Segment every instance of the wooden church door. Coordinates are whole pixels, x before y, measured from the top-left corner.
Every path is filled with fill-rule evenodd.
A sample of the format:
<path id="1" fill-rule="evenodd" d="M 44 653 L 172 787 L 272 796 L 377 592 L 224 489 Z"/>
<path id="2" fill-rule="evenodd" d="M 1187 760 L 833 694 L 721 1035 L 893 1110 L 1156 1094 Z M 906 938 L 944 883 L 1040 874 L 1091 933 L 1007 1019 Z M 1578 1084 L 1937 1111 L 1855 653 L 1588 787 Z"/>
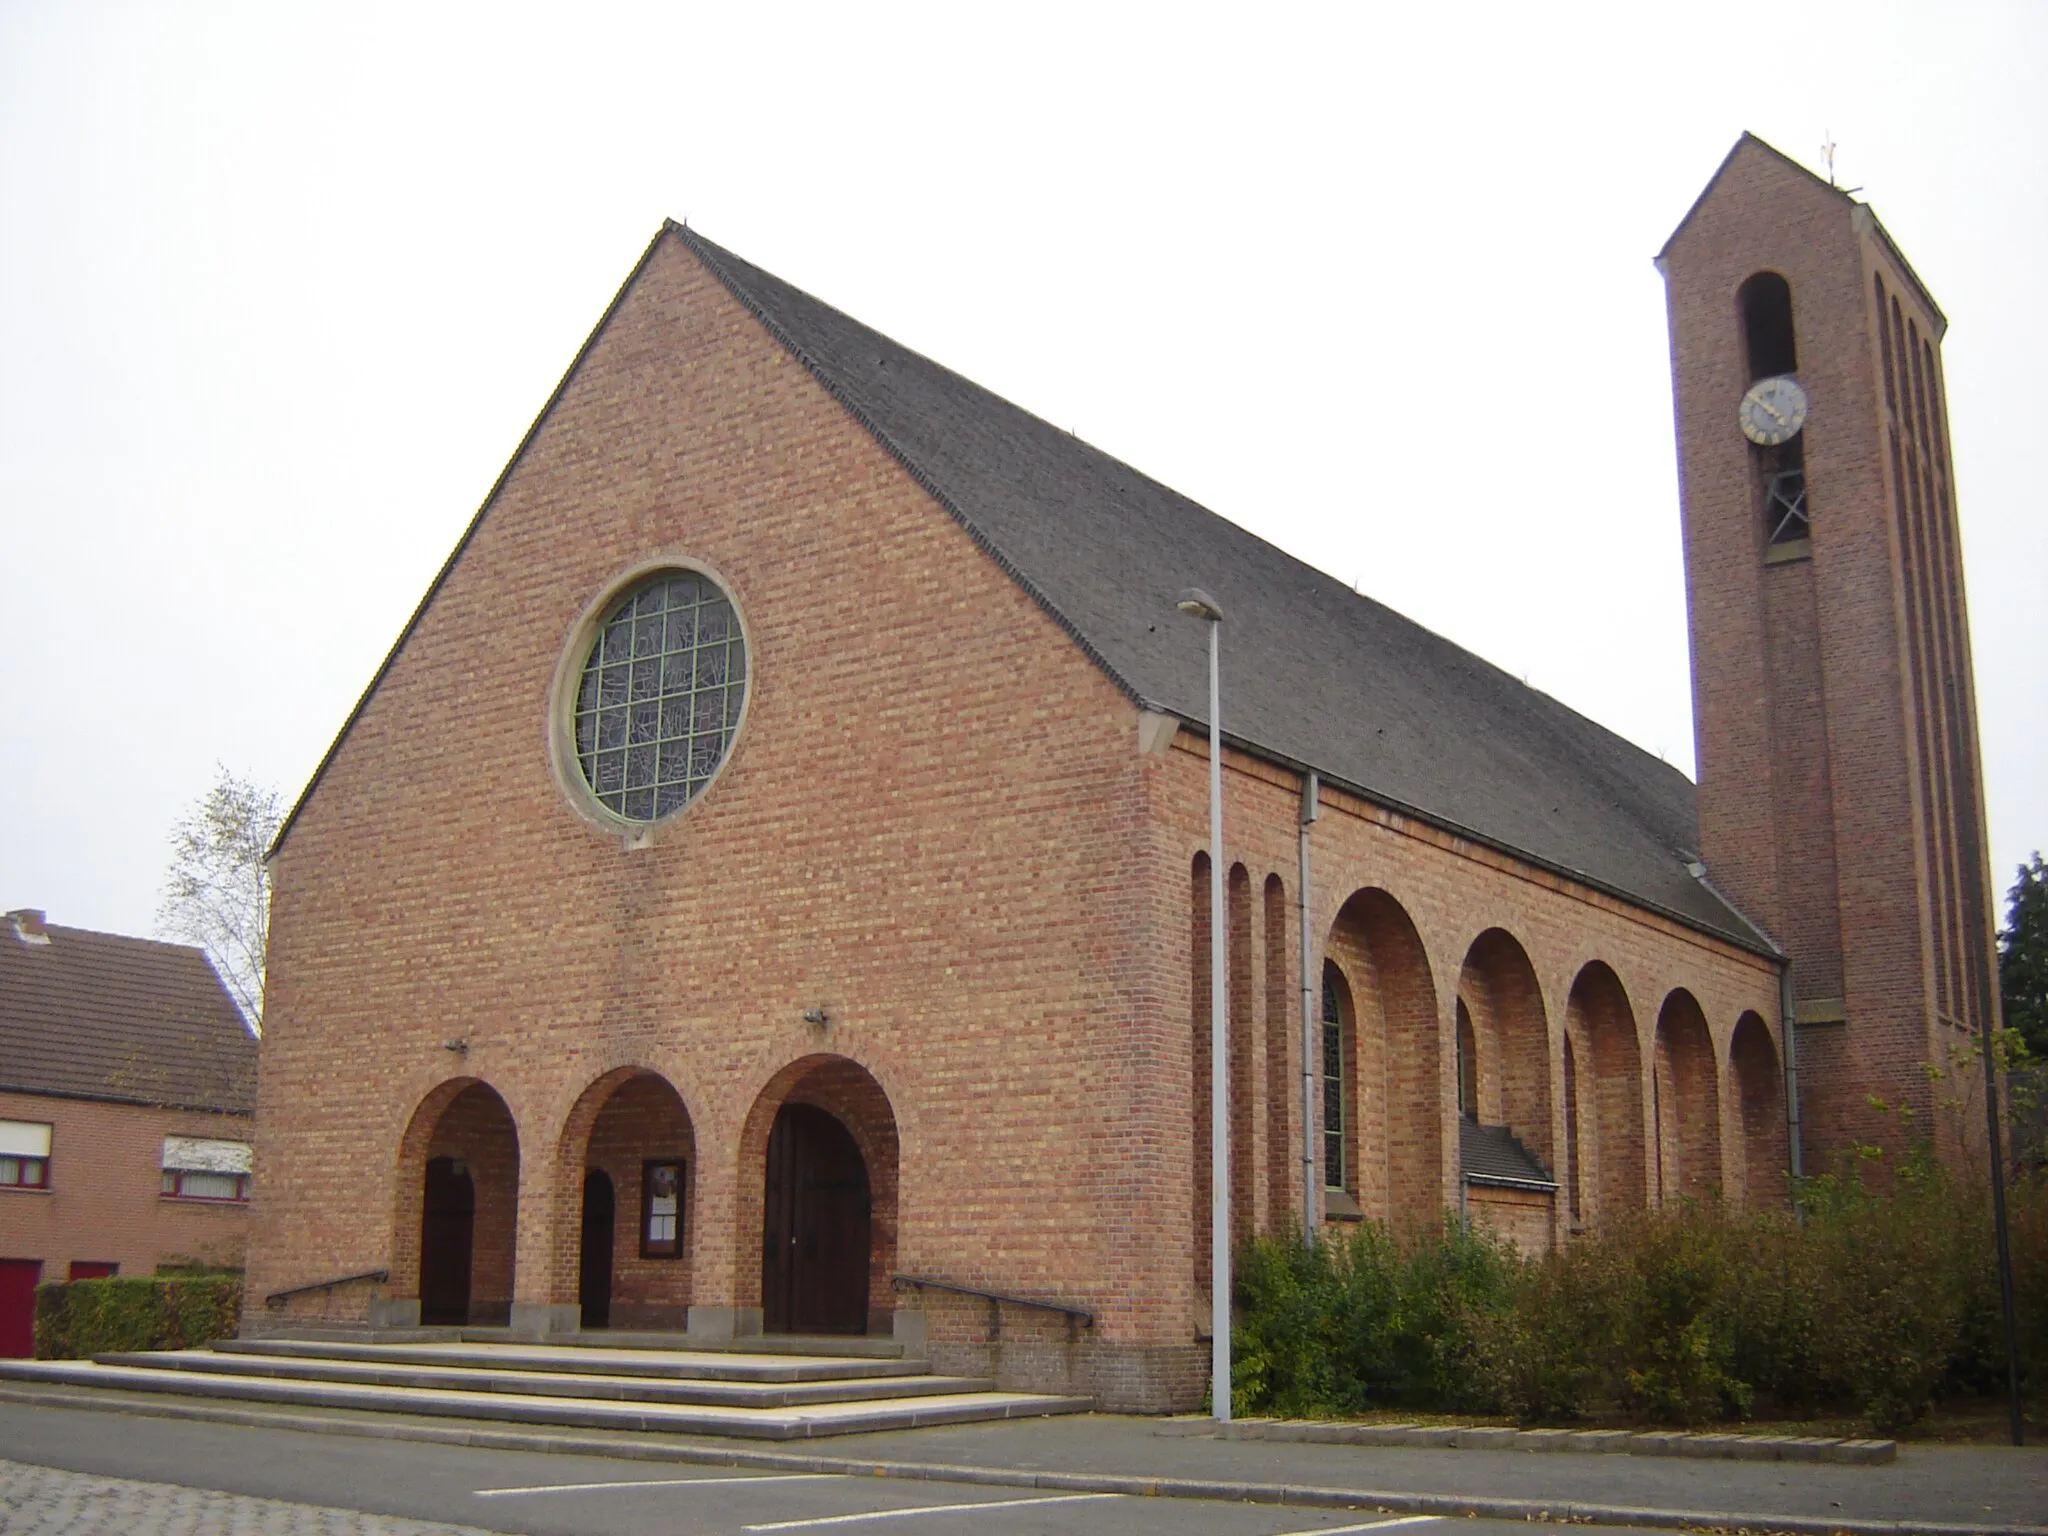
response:
<path id="1" fill-rule="evenodd" d="M 579 1294 L 582 1329 L 608 1328 L 614 1257 L 616 1201 L 613 1182 L 603 1170 L 589 1169 L 584 1180 L 580 1248 Z"/>
<path id="2" fill-rule="evenodd" d="M 462 1324 L 467 1323 L 470 1297 L 475 1201 L 474 1183 L 463 1160 L 438 1156 L 426 1164 L 420 1269 L 421 1322 L 425 1324 Z"/>
<path id="3" fill-rule="evenodd" d="M 784 1333 L 865 1333 L 867 1328 L 871 1211 L 868 1171 L 849 1130 L 831 1113 L 807 1104 L 784 1104 L 777 1116 L 768 1144 L 764 1222 L 763 1304 L 765 1330 Z"/>

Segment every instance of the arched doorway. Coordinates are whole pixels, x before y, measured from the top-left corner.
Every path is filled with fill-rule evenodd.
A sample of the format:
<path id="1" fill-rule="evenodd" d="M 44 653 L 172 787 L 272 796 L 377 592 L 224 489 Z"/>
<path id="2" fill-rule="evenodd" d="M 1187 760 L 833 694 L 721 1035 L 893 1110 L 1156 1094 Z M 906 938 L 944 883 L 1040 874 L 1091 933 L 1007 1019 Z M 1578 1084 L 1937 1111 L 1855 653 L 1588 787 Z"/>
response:
<path id="1" fill-rule="evenodd" d="M 787 1063 L 761 1088 L 741 1130 L 737 1176 L 741 1204 L 733 1231 L 736 1274 L 742 1278 L 741 1306 L 754 1308 L 764 1332 L 886 1334 L 892 1330 L 898 1245 L 899 1136 L 890 1097 L 865 1067 L 846 1057 L 820 1053 Z"/>
<path id="2" fill-rule="evenodd" d="M 560 1249 L 549 1285 L 555 1301 L 578 1303 L 582 1328 L 615 1328 L 639 1331 L 681 1331 L 686 1328 L 693 1289 L 695 1146 L 692 1118 L 679 1092 L 665 1076 L 645 1066 L 625 1066 L 607 1073 L 585 1088 L 567 1117 L 555 1152 L 562 1221 L 575 1238 Z"/>
<path id="3" fill-rule="evenodd" d="M 812 1104 L 785 1103 L 777 1113 L 767 1148 L 762 1285 L 765 1330 L 782 1333 L 865 1333 L 867 1326 L 872 1207 L 868 1168 L 850 1131 L 835 1115 Z"/>
<path id="4" fill-rule="evenodd" d="M 465 1159 L 439 1155 L 426 1163 L 421 1240 L 420 1302 L 422 1323 L 462 1325 L 468 1321 L 471 1296 L 475 1211 L 475 1187 Z"/>
<path id="5" fill-rule="evenodd" d="M 609 1328 L 615 1235 L 616 1197 L 612 1180 L 602 1169 L 592 1168 L 584 1177 L 580 1234 L 578 1298 L 582 1329 Z"/>
<path id="6" fill-rule="evenodd" d="M 509 1106 L 491 1086 L 477 1079 L 453 1079 L 438 1086 L 417 1108 L 400 1144 L 391 1283 L 395 1296 L 417 1295 L 421 1322 L 442 1325 L 503 1325 L 509 1318 L 514 1278 L 520 1176 L 519 1137 Z"/>

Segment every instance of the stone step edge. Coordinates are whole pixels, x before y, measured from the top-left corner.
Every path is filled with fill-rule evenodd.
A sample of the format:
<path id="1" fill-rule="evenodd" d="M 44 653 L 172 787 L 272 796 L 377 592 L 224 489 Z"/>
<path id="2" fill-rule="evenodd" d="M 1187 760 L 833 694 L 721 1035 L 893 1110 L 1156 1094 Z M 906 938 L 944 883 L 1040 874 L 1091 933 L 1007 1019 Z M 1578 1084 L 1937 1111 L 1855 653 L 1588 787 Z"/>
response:
<path id="1" fill-rule="evenodd" d="M 1716 1459 L 1817 1462 L 1856 1465 L 1889 1465 L 1897 1460 L 1897 1443 L 1889 1439 L 1758 1435 L 1711 1432 L 1544 1429 L 1471 1426 L 1426 1426 L 1406 1424 L 1350 1424 L 1300 1420 L 1239 1419 L 1223 1424 L 1206 1419 L 1170 1421 L 1155 1432 L 1162 1435 L 1205 1435 L 1226 1439 L 1390 1447 L 1424 1447 L 1521 1451 L 1601 1453 Z"/>
<path id="2" fill-rule="evenodd" d="M 1092 1399 L 1046 1394 L 998 1393 L 999 1402 L 972 1402 L 969 1394 L 803 1406 L 783 1409 L 615 1402 L 601 1399 L 557 1398 L 525 1403 L 504 1395 L 309 1383 L 265 1378 L 233 1379 L 201 1374 L 104 1367 L 105 1379 L 83 1379 L 60 1368 L 89 1361 L 0 1361 L 0 1380 L 93 1390 L 113 1389 L 137 1394 L 235 1401 L 278 1407 L 382 1413 L 535 1426 L 545 1430 L 669 1434 L 786 1441 L 1093 1411 Z"/>
<path id="3" fill-rule="evenodd" d="M 717 1406 L 791 1410 L 850 1402 L 885 1403 L 908 1397 L 990 1394 L 1002 1391 L 995 1379 L 945 1376 L 926 1373 L 823 1380 L 740 1380 L 515 1369 L 509 1366 L 427 1365 L 373 1362 L 330 1357 L 273 1356 L 213 1351 L 102 1352 L 89 1358 L 91 1364 L 189 1374 L 195 1378 L 268 1381 L 539 1396 L 574 1400 L 690 1406 Z"/>
<path id="4" fill-rule="evenodd" d="M 865 1335 L 699 1335 L 682 1332 L 590 1330 L 550 1332 L 493 1327 L 438 1325 L 407 1328 L 382 1328 L 285 1324 L 261 1328 L 249 1339 L 303 1342 L 538 1344 L 622 1351 L 669 1350 L 761 1356 L 806 1355 L 854 1360 L 912 1360 L 922 1358 L 901 1340 Z"/>
<path id="5" fill-rule="evenodd" d="M 202 1420 L 246 1426 L 538 1453 L 592 1456 L 631 1461 L 896 1479 L 1334 1509 L 1695 1531 L 1706 1529 L 1743 1536 L 2048 1536 L 2048 1525 L 1886 1520 L 1678 1510 L 1559 1501 L 1394 1492 L 1249 1482 L 1222 1482 L 877 1460 L 583 1433 L 546 1434 L 438 1421 L 418 1422 L 373 1412 L 350 1417 L 190 1402 L 137 1395 L 112 1410 L 142 1416 Z M 34 1388 L 0 1381 L 0 1401 L 107 1412 L 106 1389 Z"/>
<path id="6" fill-rule="evenodd" d="M 255 1339 L 219 1339 L 203 1347 L 216 1353 L 262 1358 L 371 1361 L 427 1366 L 466 1365 L 481 1369 L 503 1368 L 534 1372 L 606 1375 L 655 1379 L 749 1382 L 800 1382 L 888 1380 L 933 1374 L 924 1360 L 870 1357 L 837 1357 L 820 1364 L 789 1365 L 778 1360 L 776 1353 L 705 1350 L 689 1352 L 711 1355 L 746 1355 L 748 1363 L 685 1367 L 633 1358 L 633 1351 L 614 1351 L 620 1358 L 606 1360 L 601 1371 L 593 1361 L 538 1358 L 504 1359 L 500 1367 L 484 1352 L 496 1348 L 562 1347 L 558 1341 L 501 1341 L 466 1346 L 462 1341 L 333 1339 L 313 1340 L 266 1337 Z M 449 1346 L 476 1348 L 477 1354 L 450 1353 Z"/>

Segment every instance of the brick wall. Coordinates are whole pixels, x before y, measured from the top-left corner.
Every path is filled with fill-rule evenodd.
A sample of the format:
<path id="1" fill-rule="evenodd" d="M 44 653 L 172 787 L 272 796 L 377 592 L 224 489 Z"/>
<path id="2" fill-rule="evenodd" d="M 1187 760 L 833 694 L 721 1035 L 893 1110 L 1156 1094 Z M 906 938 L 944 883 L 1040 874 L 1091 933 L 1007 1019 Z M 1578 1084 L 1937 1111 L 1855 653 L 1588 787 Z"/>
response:
<path id="1" fill-rule="evenodd" d="M 43 1261 L 42 1280 L 64 1280 L 73 1261 L 113 1262 L 123 1274 L 146 1275 L 174 1261 L 237 1267 L 243 1260 L 249 1212 L 243 1205 L 166 1197 L 160 1193 L 162 1140 L 169 1135 L 248 1142 L 253 1138 L 251 1118 L 38 1095 L 0 1092 L 0 1119 L 49 1123 L 53 1128 L 48 1190 L 0 1189 L 0 1257 Z"/>
<path id="2" fill-rule="evenodd" d="M 1190 1407 L 1204 1377 L 1206 940 L 1207 754 L 1194 732 L 1144 751 L 1136 709 L 672 239 L 662 240 L 590 348 L 334 757 L 278 856 L 251 1289 L 391 1260 L 393 1297 L 416 1294 L 420 1167 L 474 1082 L 502 1101 L 519 1150 L 511 1298 L 541 1310 L 574 1305 L 583 1171 L 612 1148 L 604 1107 L 643 1079 L 672 1087 L 692 1152 L 687 1259 L 640 1278 L 648 1306 L 758 1318 L 763 1154 L 776 1109 L 789 1098 L 830 1109 L 854 1130 L 876 1197 L 870 1327 L 920 1309 L 934 1362 L 992 1367 L 1013 1380 L 1085 1382 L 1110 1407 Z M 1344 971 L 1353 1021 L 1356 1184 L 1369 1212 L 1427 1221 L 1458 1201 L 1451 1014 L 1468 956 L 1519 952 L 1483 1072 L 1533 1147 L 1563 1144 L 1562 1051 L 1567 1026 L 1584 1032 L 1581 1067 L 1600 1166 L 1644 1176 L 1653 1021 L 1675 987 L 1696 997 L 1721 1078 L 1738 1017 L 1775 1015 L 1775 972 L 1763 958 L 1346 794 L 1329 793 L 1315 833 L 1310 931 Z M 547 703 L 571 635 L 626 574 L 663 555 L 717 573 L 746 621 L 753 693 L 730 762 L 693 807 L 640 840 L 595 825 L 551 758 Z M 1292 939 L 1299 781 L 1284 769 L 1227 756 L 1234 1225 L 1291 1225 L 1299 1205 L 1299 959 Z M 1092 1328 L 1005 1318 L 889 1286 L 893 1270 L 1087 1306 Z M 361 1291 L 316 1303 L 334 1317 L 362 1314 Z M 1590 987 L 1598 1026 L 1566 1024 Z"/>

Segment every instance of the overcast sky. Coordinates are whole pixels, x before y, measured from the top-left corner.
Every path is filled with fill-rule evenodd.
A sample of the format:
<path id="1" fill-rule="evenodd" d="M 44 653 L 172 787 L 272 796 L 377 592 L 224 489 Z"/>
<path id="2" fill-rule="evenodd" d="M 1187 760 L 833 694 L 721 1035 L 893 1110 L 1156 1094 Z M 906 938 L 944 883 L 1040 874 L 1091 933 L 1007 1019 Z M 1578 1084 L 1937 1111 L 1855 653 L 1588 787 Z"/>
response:
<path id="1" fill-rule="evenodd" d="M 725 246 L 1080 435 L 1691 770 L 1692 754 L 1666 325 L 1654 253 L 1744 128 L 1815 168 L 1831 133 L 1842 185 L 1861 188 L 1951 317 L 1946 356 L 1997 888 L 2048 834 L 2048 541 L 2039 453 L 2048 406 L 2048 5 L 1201 6 L 321 5 L 0 1 L 0 907 L 41 906 L 63 924 L 150 933 L 173 821 L 224 764 L 296 796 L 504 461 L 664 214 L 683 218 Z"/>

